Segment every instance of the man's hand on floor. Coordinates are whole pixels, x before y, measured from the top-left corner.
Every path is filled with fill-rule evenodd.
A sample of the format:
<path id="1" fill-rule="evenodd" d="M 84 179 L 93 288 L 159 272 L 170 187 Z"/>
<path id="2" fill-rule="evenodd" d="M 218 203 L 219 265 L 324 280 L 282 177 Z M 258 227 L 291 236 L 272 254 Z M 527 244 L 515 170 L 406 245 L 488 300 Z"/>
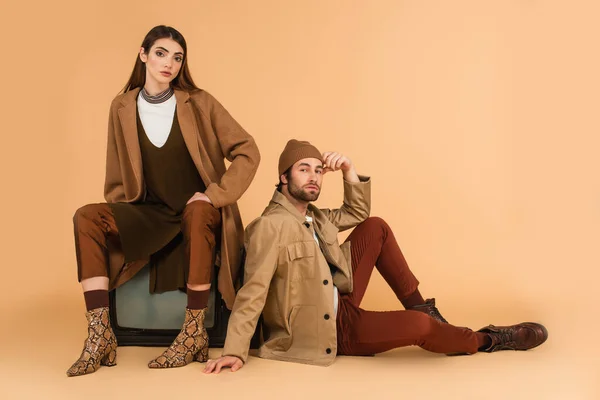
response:
<path id="1" fill-rule="evenodd" d="M 243 367 L 244 363 L 238 357 L 230 356 L 224 356 L 214 360 L 210 360 L 209 359 L 203 372 L 209 374 L 214 372 L 218 374 L 222 368 L 226 367 L 230 368 L 233 373 Z"/>

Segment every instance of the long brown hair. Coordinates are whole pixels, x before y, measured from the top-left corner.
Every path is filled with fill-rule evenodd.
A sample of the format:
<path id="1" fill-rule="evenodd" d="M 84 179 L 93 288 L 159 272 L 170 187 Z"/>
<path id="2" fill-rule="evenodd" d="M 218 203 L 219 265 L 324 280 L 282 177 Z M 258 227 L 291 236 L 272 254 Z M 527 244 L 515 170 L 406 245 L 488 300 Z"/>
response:
<path id="1" fill-rule="evenodd" d="M 199 89 L 193 81 L 187 63 L 187 47 L 186 42 L 182 34 L 175 29 L 171 27 L 163 25 L 159 25 L 151 29 L 145 37 L 141 45 L 144 49 L 145 54 L 149 52 L 151 48 L 158 39 L 169 38 L 177 42 L 184 49 L 183 62 L 178 75 L 171 82 L 171 87 L 189 92 Z M 141 60 L 138 53 L 136 57 L 134 68 L 129 79 L 122 92 L 124 93 L 134 89 L 144 87 L 146 79 L 146 65 Z"/>

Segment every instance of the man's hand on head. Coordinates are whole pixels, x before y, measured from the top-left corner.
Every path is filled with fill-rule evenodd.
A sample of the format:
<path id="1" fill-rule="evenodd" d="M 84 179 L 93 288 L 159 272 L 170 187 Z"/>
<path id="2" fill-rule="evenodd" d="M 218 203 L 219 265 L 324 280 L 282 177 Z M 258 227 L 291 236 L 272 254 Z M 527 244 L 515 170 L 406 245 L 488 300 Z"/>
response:
<path id="1" fill-rule="evenodd" d="M 335 152 L 325 152 L 322 154 L 323 160 L 323 173 L 332 172 L 336 171 L 341 170 L 343 174 L 345 180 L 349 182 L 359 182 L 359 179 L 355 169 L 354 165 L 350 159 L 342 154 Z"/>
<path id="2" fill-rule="evenodd" d="M 344 155 L 337 152 L 326 152 L 322 154 L 323 159 L 324 173 L 329 172 L 333 172 L 339 170 L 343 172 L 349 171 L 353 166 L 352 161 Z"/>

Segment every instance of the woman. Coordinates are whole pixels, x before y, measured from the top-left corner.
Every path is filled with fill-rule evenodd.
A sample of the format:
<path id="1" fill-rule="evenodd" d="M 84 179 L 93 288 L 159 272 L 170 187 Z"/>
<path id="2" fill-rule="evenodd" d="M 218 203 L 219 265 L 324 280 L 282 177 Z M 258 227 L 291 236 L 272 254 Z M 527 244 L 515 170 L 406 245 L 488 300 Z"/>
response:
<path id="1" fill-rule="evenodd" d="M 109 117 L 105 193 L 106 203 L 86 205 L 75 212 L 74 220 L 78 278 L 82 285 L 87 310 L 88 334 L 81 356 L 67 372 L 70 377 L 94 372 L 102 365 L 115 366 L 117 343 L 109 321 L 108 292 L 131 278 L 147 263 L 151 269 L 151 291 L 158 292 L 181 289 L 186 291 L 188 300 L 183 328 L 171 346 L 148 365 L 152 368 L 180 367 L 194 361 L 206 362 L 208 354 L 208 337 L 203 325 L 210 288 L 211 272 L 216 262 L 219 267 L 218 287 L 228 308 L 232 308 L 241 260 L 243 228 L 236 202 L 250 185 L 260 161 L 260 154 L 252 137 L 237 123 L 217 100 L 194 84 L 187 63 L 187 47 L 184 37 L 172 27 L 157 26 L 148 33 L 142 43 L 132 74 L 122 93 L 113 100 Z M 224 158 L 232 163 L 226 170 Z"/>

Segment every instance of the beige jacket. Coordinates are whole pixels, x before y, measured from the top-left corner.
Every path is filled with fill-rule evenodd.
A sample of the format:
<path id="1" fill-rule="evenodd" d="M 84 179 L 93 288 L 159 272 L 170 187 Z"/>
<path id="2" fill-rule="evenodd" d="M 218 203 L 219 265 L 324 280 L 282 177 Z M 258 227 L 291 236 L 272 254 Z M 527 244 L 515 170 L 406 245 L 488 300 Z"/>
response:
<path id="1" fill-rule="evenodd" d="M 218 288 L 228 308 L 232 307 L 235 295 L 235 286 L 241 266 L 244 232 L 241 217 L 236 202 L 248 188 L 255 175 L 260 162 L 260 154 L 253 138 L 242 128 L 216 99 L 203 89 L 191 93 L 175 90 L 177 116 L 185 143 L 196 167 L 207 188 L 205 193 L 222 214 L 222 226 L 218 258 L 219 269 Z M 135 202 L 143 199 L 145 192 L 142 161 L 137 129 L 136 116 L 138 88 L 117 96 L 112 102 L 109 119 L 105 186 L 104 195 L 107 202 Z M 147 259 L 128 264 L 123 269 L 123 254 L 115 250 L 110 253 L 110 288 L 118 287 L 137 273 L 147 263 Z M 224 159 L 232 163 L 227 169 Z M 165 290 L 173 290 L 178 288 L 165 288 Z"/>
<path id="2" fill-rule="evenodd" d="M 332 281 L 341 293 L 350 293 L 352 289 L 352 274 L 349 241 L 339 246 L 337 232 L 352 228 L 365 220 L 370 214 L 370 178 L 361 176 L 359 183 L 344 182 L 344 203 L 338 210 L 320 209 L 310 204 L 307 215 L 313 217 L 313 226 L 324 251 L 321 251 L 305 218 L 282 194 L 276 191 L 270 203 L 261 216 L 255 220 L 247 227 L 245 240 L 246 254 L 244 284 L 237 294 L 229 323 L 223 355 L 237 356 L 245 362 L 248 356 L 249 345 L 262 311 L 264 322 L 264 341 L 259 350 L 259 357 L 326 366 L 334 361 L 337 350 L 336 317 L 333 313 L 334 303 Z M 328 263 L 335 267 L 333 278 Z"/>

